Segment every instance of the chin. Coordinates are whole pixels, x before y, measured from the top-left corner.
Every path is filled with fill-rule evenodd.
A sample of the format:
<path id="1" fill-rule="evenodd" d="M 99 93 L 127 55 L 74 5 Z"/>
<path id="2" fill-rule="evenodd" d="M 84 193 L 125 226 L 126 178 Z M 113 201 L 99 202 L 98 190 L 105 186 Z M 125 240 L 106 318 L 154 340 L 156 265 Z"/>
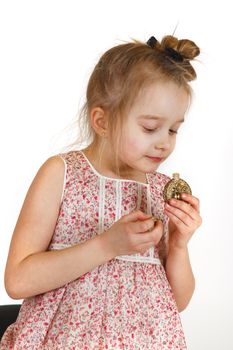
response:
<path id="1" fill-rule="evenodd" d="M 150 173 L 157 171 L 159 167 L 159 165 L 154 167 L 148 171 L 146 172 L 152 172 Z"/>
<path id="2" fill-rule="evenodd" d="M 157 170 L 159 166 L 160 165 L 154 166 L 152 166 L 148 167 L 148 165 L 142 168 L 138 168 L 138 172 L 139 171 L 145 174 L 148 173 L 152 173 L 156 171 L 157 171 Z"/>
<path id="3" fill-rule="evenodd" d="M 142 171 L 146 172 L 144 173 L 153 172 L 157 170 L 162 162 L 156 163 L 155 161 L 154 165 L 152 162 L 149 166 L 148 163 L 147 161 L 147 163 L 144 167 L 144 171 L 143 169 Z"/>

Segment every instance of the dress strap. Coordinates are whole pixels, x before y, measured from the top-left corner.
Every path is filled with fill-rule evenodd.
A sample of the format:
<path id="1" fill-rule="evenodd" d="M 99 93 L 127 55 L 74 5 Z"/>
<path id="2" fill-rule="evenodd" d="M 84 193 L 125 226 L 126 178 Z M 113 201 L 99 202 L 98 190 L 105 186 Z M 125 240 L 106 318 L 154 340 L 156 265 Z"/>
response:
<path id="1" fill-rule="evenodd" d="M 64 173 L 63 188 L 61 197 L 60 204 L 60 206 L 64 198 L 64 193 L 66 185 L 67 175 L 67 164 L 65 160 L 65 159 L 62 154 L 58 154 L 58 155 L 63 161 L 65 166 Z"/>

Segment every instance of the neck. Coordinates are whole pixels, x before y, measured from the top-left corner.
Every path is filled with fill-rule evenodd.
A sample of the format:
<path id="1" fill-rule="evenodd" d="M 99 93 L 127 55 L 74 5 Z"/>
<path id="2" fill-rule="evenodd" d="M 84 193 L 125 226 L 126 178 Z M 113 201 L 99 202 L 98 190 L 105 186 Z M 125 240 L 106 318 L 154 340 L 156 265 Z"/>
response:
<path id="1" fill-rule="evenodd" d="M 133 169 L 127 166 L 121 162 L 119 162 L 119 174 L 114 163 L 114 153 L 110 145 L 106 143 L 107 144 L 98 145 L 95 141 L 86 148 L 82 150 L 88 158 L 96 170 L 103 175 L 112 177 L 117 178 L 130 179 L 147 183 L 145 174 L 140 173 Z"/>

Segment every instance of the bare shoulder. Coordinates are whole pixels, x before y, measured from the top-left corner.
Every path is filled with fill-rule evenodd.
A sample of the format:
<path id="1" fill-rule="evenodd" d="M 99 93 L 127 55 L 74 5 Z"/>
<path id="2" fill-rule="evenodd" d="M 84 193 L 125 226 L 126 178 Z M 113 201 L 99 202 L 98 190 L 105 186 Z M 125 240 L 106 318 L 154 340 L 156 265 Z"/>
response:
<path id="1" fill-rule="evenodd" d="M 30 186 L 25 199 L 26 202 L 24 204 L 43 204 L 43 206 L 51 206 L 58 209 L 60 205 L 60 201 L 62 193 L 65 173 L 65 164 L 62 158 L 58 156 L 50 156 L 41 166 L 37 172 Z M 38 199 L 36 203 L 34 203 L 34 199 Z"/>
<path id="2" fill-rule="evenodd" d="M 59 156 L 57 155 L 49 157 L 43 164 L 42 164 L 37 173 L 35 177 L 35 179 L 39 178 L 42 176 L 46 175 L 48 176 L 48 180 L 50 180 L 50 176 L 52 176 L 55 174 L 57 175 L 55 179 L 54 180 L 64 178 L 64 173 L 65 165 L 64 160 Z"/>
<path id="3" fill-rule="evenodd" d="M 34 178 L 27 192 L 17 221 L 12 236 L 8 257 L 6 269 L 6 277 L 20 262 L 28 256 L 37 252 L 44 251 L 46 250 L 53 235 L 59 212 L 65 173 L 65 164 L 63 160 L 60 156 L 51 156 L 41 165 Z"/>

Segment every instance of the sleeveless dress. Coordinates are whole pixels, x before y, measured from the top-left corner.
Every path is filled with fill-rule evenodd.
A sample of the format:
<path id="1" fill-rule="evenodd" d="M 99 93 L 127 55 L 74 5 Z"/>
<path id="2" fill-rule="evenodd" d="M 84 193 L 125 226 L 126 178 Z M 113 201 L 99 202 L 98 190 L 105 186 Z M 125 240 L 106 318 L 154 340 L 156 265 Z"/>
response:
<path id="1" fill-rule="evenodd" d="M 77 279 L 51 291 L 24 299 L 16 321 L 7 328 L 2 338 L 0 345 L 0 350 L 37 350 L 41 349 L 48 350 L 54 349 L 75 350 L 150 350 L 187 349 L 179 312 L 160 257 L 158 247 L 152 247 L 143 254 L 135 254 L 116 257 L 108 262 L 97 267 Z M 137 209 L 160 218 L 164 225 L 163 242 L 168 232 L 168 217 L 164 213 L 163 188 L 170 178 L 162 173 L 156 172 L 146 173 L 148 184 L 126 179 L 116 179 L 104 176 L 98 173 L 84 153 L 80 150 L 57 154 L 63 159 L 65 166 L 65 176 L 60 208 L 53 236 L 47 250 L 62 249 L 85 241 L 101 233 L 109 228 L 124 215 Z"/>

